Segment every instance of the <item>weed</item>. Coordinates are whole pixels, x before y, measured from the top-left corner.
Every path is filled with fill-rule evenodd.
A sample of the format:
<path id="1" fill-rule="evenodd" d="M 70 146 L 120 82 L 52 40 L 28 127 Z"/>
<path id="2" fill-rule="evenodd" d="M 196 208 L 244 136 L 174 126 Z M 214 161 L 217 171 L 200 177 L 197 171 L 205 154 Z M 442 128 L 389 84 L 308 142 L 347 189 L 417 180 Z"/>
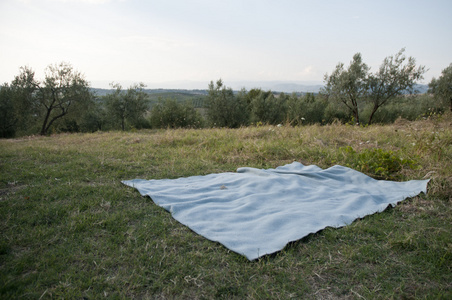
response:
<path id="1" fill-rule="evenodd" d="M 397 179 L 396 173 L 400 172 L 404 168 L 416 169 L 420 167 L 416 160 L 405 157 L 400 153 L 389 150 L 384 150 L 379 148 L 365 149 L 359 152 L 355 151 L 350 145 L 345 147 L 340 147 L 339 151 L 344 157 L 345 166 L 347 166 L 371 175 L 379 179 Z"/>

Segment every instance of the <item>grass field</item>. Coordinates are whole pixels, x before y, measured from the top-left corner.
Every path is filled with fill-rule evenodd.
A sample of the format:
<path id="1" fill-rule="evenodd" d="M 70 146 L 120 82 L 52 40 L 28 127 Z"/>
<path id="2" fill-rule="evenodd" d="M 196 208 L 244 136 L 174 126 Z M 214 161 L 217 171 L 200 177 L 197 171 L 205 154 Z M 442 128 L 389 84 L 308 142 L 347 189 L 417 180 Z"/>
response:
<path id="1" fill-rule="evenodd" d="M 268 126 L 234 129 L 166 130 L 127 132 L 103 132 L 88 134 L 64 134 L 47 137 L 30 137 L 0 141 L 0 298 L 42 299 L 61 298 L 92 299 L 105 298 L 132 299 L 208 299 L 215 298 L 290 299 L 452 299 L 452 116 L 446 115 L 435 119 L 412 122 L 398 121 L 394 125 L 359 127 L 336 124 L 327 126 L 275 127 Z M 406 200 L 396 207 L 356 221 L 349 226 L 338 229 L 328 228 L 289 245 L 280 252 L 252 262 L 218 244 L 204 239 L 173 219 L 170 214 L 133 189 L 120 184 L 121 180 L 139 178 L 149 179 L 170 178 L 236 170 L 243 166 L 267 168 L 293 162 L 317 165 L 324 168 L 337 164 L 347 165 L 374 177 L 401 181 L 413 179 L 431 178 L 427 194 Z"/>

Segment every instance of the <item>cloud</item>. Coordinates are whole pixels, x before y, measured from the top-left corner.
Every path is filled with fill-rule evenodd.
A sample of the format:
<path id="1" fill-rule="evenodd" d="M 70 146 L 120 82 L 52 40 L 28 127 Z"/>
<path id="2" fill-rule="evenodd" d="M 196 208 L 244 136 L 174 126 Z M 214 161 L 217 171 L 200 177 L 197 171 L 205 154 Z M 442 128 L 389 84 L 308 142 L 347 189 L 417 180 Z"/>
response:
<path id="1" fill-rule="evenodd" d="M 302 73 L 304 75 L 308 75 L 312 73 L 313 67 L 311 66 L 309 66 L 305 68 Z"/>
<path id="2" fill-rule="evenodd" d="M 312 65 L 310 65 L 306 67 L 297 73 L 296 75 L 299 76 L 303 77 L 311 75 L 314 71 L 314 69 Z"/>

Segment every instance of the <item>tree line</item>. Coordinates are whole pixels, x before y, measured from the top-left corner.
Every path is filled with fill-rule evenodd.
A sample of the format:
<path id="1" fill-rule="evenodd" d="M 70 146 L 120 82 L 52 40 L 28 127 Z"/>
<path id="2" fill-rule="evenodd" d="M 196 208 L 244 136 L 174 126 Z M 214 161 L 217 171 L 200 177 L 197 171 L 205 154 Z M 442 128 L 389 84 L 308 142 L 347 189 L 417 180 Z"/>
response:
<path id="1" fill-rule="evenodd" d="M 330 75 L 326 74 L 324 78 L 325 86 L 318 94 L 288 94 L 262 90 L 257 88 L 235 92 L 220 79 L 209 83 L 207 95 L 200 105 L 200 98 L 196 104 L 189 101 L 180 102 L 170 98 L 162 99 L 152 105 L 142 83 L 132 85 L 126 89 L 116 83 L 111 84 L 113 92 L 103 96 L 98 96 L 90 90 L 89 82 L 67 62 L 48 66 L 45 71 L 44 79 L 39 80 L 35 78 L 35 72 L 29 67 L 20 67 L 20 72 L 11 83 L 4 83 L 0 88 L 0 137 L 5 138 L 36 134 L 47 135 L 54 132 L 92 132 L 102 130 L 123 130 L 147 128 L 178 128 L 225 127 L 234 128 L 243 126 L 265 124 L 289 124 L 293 126 L 318 123 L 327 124 L 336 120 L 345 123 L 360 124 L 385 123 L 393 121 L 400 116 L 410 120 L 433 113 L 443 113 L 448 107 L 452 112 L 452 64 L 445 68 L 438 79 L 433 78 L 429 85 L 429 94 L 414 95 L 415 83 L 422 79 L 426 70 L 425 66 L 417 66 L 414 57 L 406 58 L 403 48 L 396 55 L 386 57 L 378 70 L 373 73 L 363 61 L 360 53 L 355 54 L 347 68 L 343 63 L 339 63 Z"/>

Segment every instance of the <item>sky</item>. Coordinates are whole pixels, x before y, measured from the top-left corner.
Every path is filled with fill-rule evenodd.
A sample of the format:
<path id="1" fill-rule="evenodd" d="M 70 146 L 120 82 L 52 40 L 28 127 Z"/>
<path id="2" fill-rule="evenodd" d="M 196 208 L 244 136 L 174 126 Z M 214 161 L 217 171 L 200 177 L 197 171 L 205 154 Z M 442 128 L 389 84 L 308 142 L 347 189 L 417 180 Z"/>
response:
<path id="1" fill-rule="evenodd" d="M 452 0 L 409 1 L 401 0 L 362 1 L 354 0 L 222 0 L 0 0 L 0 83 L 11 82 L 20 72 L 20 66 L 27 66 L 35 70 L 37 79 L 43 79 L 45 67 L 65 61 L 82 73 L 94 88 L 108 88 L 111 82 L 119 83 L 126 87 L 134 83 L 144 82 L 148 88 L 181 88 L 206 89 L 210 81 L 223 80 L 227 87 L 251 89 L 269 81 L 310 84 L 322 84 L 325 73 L 331 73 L 340 61 L 348 65 L 355 53 L 360 52 L 365 62 L 375 71 L 385 58 L 404 48 L 406 56 L 413 56 L 418 64 L 429 68 L 421 83 L 427 84 L 452 62 Z"/>

